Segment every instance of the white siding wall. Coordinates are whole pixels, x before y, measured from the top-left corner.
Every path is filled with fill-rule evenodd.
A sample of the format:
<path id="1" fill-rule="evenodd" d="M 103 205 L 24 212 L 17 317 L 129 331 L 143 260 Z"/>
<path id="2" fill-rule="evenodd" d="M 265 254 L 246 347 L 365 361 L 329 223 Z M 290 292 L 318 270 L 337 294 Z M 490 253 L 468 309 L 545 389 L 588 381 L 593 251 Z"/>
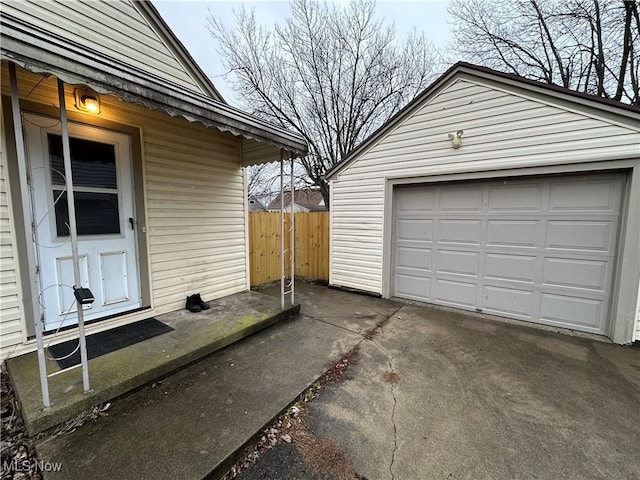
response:
<path id="1" fill-rule="evenodd" d="M 100 118 L 141 128 L 147 222 L 147 242 L 149 255 L 153 311 L 139 314 L 140 318 L 183 308 L 186 294 L 199 292 L 204 299 L 212 299 L 247 290 L 247 269 L 243 183 L 239 139 L 230 134 L 188 122 L 181 117 L 173 118 L 161 112 L 147 110 L 137 104 L 127 104 L 113 97 L 102 96 Z M 19 286 L 15 279 L 7 217 L 6 196 L 3 188 L 1 197 L 0 218 L 2 229 L 2 352 L 22 341 L 21 323 L 16 304 Z M 56 104 L 56 79 L 51 77 L 40 84 L 30 95 L 29 101 L 50 106 Z M 21 98 L 31 91 L 41 77 L 19 70 L 18 80 Z M 2 67 L 2 94 L 8 94 L 7 69 Z M 66 89 L 67 105 L 73 105 L 73 88 Z M 99 322 L 89 327 L 88 331 L 105 328 Z M 95 117 L 83 115 L 88 124 Z M 5 291 L 8 298 L 5 311 Z"/>
<path id="2" fill-rule="evenodd" d="M 145 171 L 146 179 L 149 247 L 154 304 L 158 311 L 169 311 L 184 307 L 185 295 L 200 292 L 203 298 L 220 297 L 246 289 L 246 259 L 245 255 L 243 179 L 240 163 L 239 142 L 228 134 L 224 135 L 214 130 L 176 120 L 171 123 L 177 124 L 170 127 L 166 119 L 148 118 L 144 128 Z"/>
<path id="3" fill-rule="evenodd" d="M 21 313 L 20 296 L 19 297 L 17 262 L 11 210 L 11 201 L 8 190 L 8 180 L 6 176 L 5 133 L 3 122 L 0 134 L 0 330 L 1 334 L 0 343 L 0 358 L 4 358 L 11 348 L 22 341 Z"/>
<path id="4" fill-rule="evenodd" d="M 332 248 L 330 278 L 332 284 L 382 293 L 383 287 L 382 269 L 385 178 L 421 176 L 602 160 L 612 160 L 637 155 L 640 136 L 638 131 L 543 102 L 531 95 L 527 97 L 470 80 L 458 79 L 428 101 L 338 175 L 332 186 Z M 464 129 L 463 146 L 457 150 L 452 149 L 447 133 Z"/>
<path id="5" fill-rule="evenodd" d="M 108 1 L 75 0 L 71 1 L 47 1 L 3 0 L 2 5 L 3 12 L 22 18 L 26 15 L 34 24 L 58 35 L 98 51 L 115 59 L 196 91 L 202 92 L 197 84 L 184 69 L 173 53 L 149 25 L 130 0 Z"/>

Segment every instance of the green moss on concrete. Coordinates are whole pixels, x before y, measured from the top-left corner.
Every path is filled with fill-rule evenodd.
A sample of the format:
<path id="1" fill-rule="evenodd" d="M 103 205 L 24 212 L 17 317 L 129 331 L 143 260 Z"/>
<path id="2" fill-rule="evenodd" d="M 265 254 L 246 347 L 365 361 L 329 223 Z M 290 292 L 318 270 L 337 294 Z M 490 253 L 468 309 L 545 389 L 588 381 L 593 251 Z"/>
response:
<path id="1" fill-rule="evenodd" d="M 205 321 L 201 324 L 177 324 L 174 331 L 91 360 L 89 364 L 91 391 L 86 393 L 82 392 L 81 369 L 77 368 L 50 378 L 49 388 L 52 406 L 45 412 L 42 408 L 36 352 L 8 360 L 8 370 L 22 407 L 24 420 L 30 436 L 53 428 L 94 406 L 114 399 L 211 354 L 239 340 L 270 326 L 299 312 L 299 304 L 282 310 L 273 306 L 280 303 L 275 298 L 253 292 L 243 292 L 237 302 L 231 302 L 233 295 L 226 298 L 231 312 L 226 311 L 213 321 Z M 262 312 L 254 313 L 255 305 L 245 305 L 241 296 L 246 294 L 260 297 L 258 304 Z"/>

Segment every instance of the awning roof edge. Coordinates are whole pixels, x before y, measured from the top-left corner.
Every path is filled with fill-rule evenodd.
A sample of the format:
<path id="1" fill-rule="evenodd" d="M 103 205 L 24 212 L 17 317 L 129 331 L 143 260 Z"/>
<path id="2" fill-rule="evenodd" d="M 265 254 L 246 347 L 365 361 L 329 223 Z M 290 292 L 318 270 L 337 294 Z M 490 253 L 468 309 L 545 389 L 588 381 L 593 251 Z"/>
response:
<path id="1" fill-rule="evenodd" d="M 2 29 L 1 60 L 14 62 L 23 68 L 34 73 L 49 73 L 71 85 L 83 84 L 101 94 L 112 94 L 129 103 L 138 103 L 151 110 L 161 110 L 172 116 L 180 116 L 191 122 L 198 122 L 208 127 L 214 127 L 221 131 L 286 150 L 296 156 L 306 154 L 307 145 L 303 138 L 282 128 L 255 117 L 243 111 L 217 101 L 114 60 L 80 45 L 74 44 L 3 13 L 2 18 Z"/>

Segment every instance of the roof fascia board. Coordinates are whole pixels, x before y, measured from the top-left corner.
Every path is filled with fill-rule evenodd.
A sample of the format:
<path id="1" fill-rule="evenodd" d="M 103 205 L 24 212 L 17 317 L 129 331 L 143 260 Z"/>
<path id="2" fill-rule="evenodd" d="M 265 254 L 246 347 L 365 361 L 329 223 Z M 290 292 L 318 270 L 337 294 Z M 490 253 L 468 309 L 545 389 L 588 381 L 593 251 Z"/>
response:
<path id="1" fill-rule="evenodd" d="M 623 108 L 584 98 L 548 88 L 543 85 L 540 86 L 512 79 L 489 74 L 485 72 L 462 67 L 458 78 L 476 83 L 481 83 L 490 87 L 518 95 L 522 95 L 533 100 L 552 106 L 557 106 L 576 113 L 585 114 L 629 128 L 637 130 L 640 119 L 640 109 L 634 110 Z"/>
<path id="2" fill-rule="evenodd" d="M 220 102 L 227 103 L 210 79 L 204 72 L 190 54 L 182 42 L 178 39 L 162 17 L 159 12 L 151 2 L 147 0 L 133 0 L 132 2 L 137 10 L 141 13 L 168 48 L 173 52 L 177 59 L 183 66 L 191 76 L 205 92 Z"/>
<path id="3" fill-rule="evenodd" d="M 459 62 L 452 67 L 462 71 L 469 72 L 473 75 L 478 76 L 486 76 L 491 78 L 498 79 L 504 83 L 512 82 L 524 88 L 529 88 L 536 89 L 550 96 L 556 96 L 569 99 L 575 103 L 583 103 L 601 109 L 609 109 L 619 115 L 640 113 L 640 105 L 634 105 L 623 103 L 619 101 L 569 89 L 555 84 L 545 83 L 516 75 L 495 70 L 490 68 L 463 62 Z"/>
<path id="4" fill-rule="evenodd" d="M 580 108 L 572 110 L 583 114 L 585 109 L 591 112 L 601 112 L 600 118 L 610 121 L 617 119 L 616 123 L 636 129 L 635 125 L 640 119 L 640 111 L 632 107 L 610 105 L 603 102 L 560 91 L 526 79 L 511 78 L 505 74 L 462 62 L 453 65 L 432 84 L 358 146 L 341 162 L 336 165 L 325 174 L 326 180 L 332 180 L 342 171 L 386 136 L 402 122 L 441 91 L 458 78 L 471 81 L 479 79 L 494 85 L 505 85 L 537 94 L 546 98 L 550 97 L 562 101 L 564 105 L 579 105 Z"/>

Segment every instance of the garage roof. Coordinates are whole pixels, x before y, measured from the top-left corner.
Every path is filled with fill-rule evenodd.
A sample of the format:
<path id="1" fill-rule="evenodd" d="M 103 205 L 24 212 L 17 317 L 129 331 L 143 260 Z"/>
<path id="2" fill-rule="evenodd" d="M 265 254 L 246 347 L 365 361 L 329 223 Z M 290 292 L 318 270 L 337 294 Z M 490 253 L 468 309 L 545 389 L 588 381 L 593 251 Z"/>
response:
<path id="1" fill-rule="evenodd" d="M 603 112 L 616 115 L 629 122 L 630 119 L 637 126 L 640 119 L 640 107 L 626 104 L 617 101 L 579 92 L 551 84 L 544 83 L 528 79 L 517 75 L 501 72 L 485 67 L 458 61 L 413 100 L 354 149 L 340 162 L 328 171 L 325 176 L 329 181 L 333 178 L 379 140 L 416 111 L 420 106 L 438 92 L 441 87 L 456 77 L 466 75 L 482 80 L 487 80 L 517 87 L 534 92 L 543 94 L 548 97 L 573 102 L 580 108 L 594 108 Z"/>

